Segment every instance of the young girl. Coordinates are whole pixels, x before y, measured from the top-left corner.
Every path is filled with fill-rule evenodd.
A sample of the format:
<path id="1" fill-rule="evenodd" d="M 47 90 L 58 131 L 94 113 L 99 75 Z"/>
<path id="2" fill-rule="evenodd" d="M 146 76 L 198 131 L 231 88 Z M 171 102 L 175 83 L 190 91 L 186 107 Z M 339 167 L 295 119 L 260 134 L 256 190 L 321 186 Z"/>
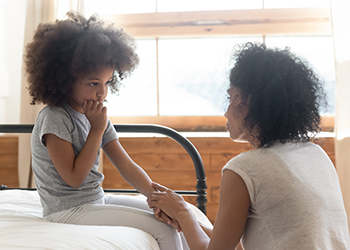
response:
<path id="1" fill-rule="evenodd" d="M 107 116 L 107 109 L 103 106 L 109 87 L 113 92 L 117 91 L 120 80 L 134 70 L 139 60 L 135 50 L 134 40 L 127 34 L 110 23 L 106 23 L 94 15 L 88 20 L 78 13 L 68 12 L 68 19 L 39 25 L 34 36 L 34 41 L 27 45 L 25 57 L 26 71 L 28 75 L 29 91 L 33 99 L 32 104 L 39 103 L 47 104 L 38 115 L 32 134 L 32 164 L 36 184 L 41 200 L 44 217 L 47 221 L 86 225 L 108 225 L 133 227 L 146 231 L 156 238 L 161 249 L 182 249 L 180 236 L 174 228 L 156 220 L 152 211 L 144 200 L 122 196 L 105 196 L 100 184 L 105 177 L 98 171 L 99 159 L 99 151 L 101 147 L 125 180 L 148 198 L 153 190 L 151 180 L 142 168 L 132 161 L 119 142 L 116 131 Z"/>
<path id="2" fill-rule="evenodd" d="M 232 140 L 246 140 L 255 148 L 232 159 L 223 167 L 220 188 L 220 198 L 219 207 L 213 230 L 200 227 L 182 197 L 168 189 L 157 184 L 152 185 L 162 192 L 154 192 L 149 200 L 150 207 L 159 207 L 172 218 L 178 221 L 192 250 L 217 249 L 235 249 L 241 238 L 245 250 L 274 250 L 308 249 L 346 250 L 350 248 L 348 224 L 337 174 L 331 161 L 321 147 L 310 142 L 310 133 L 320 132 L 320 121 L 319 108 L 324 97 L 320 81 L 311 68 L 301 59 L 297 57 L 288 50 L 270 49 L 263 45 L 247 43 L 234 54 L 235 64 L 230 73 L 230 86 L 228 90 L 230 103 L 225 114 L 227 121 L 227 129 Z"/>

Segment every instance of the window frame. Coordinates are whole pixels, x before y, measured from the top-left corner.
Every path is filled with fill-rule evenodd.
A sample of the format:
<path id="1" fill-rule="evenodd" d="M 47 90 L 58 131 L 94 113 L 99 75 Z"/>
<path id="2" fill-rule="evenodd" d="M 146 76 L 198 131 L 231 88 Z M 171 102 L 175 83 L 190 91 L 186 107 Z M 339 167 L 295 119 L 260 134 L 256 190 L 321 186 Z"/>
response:
<path id="1" fill-rule="evenodd" d="M 159 38 L 194 38 L 236 36 L 262 36 L 264 43 L 266 35 L 287 35 L 332 36 L 330 13 L 330 8 L 289 8 L 287 9 L 263 9 L 208 11 L 166 12 L 162 12 L 134 14 L 127 14 L 105 15 L 104 18 L 113 22 L 124 30 L 129 34 L 137 39 L 145 39 L 147 38 L 156 39 L 156 47 Z M 179 131 L 221 131 L 225 130 L 226 124 L 226 120 L 223 116 L 163 116 L 159 115 L 159 76 L 157 71 L 157 96 L 158 116 L 134 116 L 130 117 L 118 116 L 109 117 L 113 123 L 121 123 L 125 124 L 130 123 L 143 124 L 148 123 L 157 124 L 171 127 Z M 334 128 L 334 116 L 322 116 L 321 125 L 323 131 L 333 132 Z M 158 53 L 156 55 L 158 64 Z"/>

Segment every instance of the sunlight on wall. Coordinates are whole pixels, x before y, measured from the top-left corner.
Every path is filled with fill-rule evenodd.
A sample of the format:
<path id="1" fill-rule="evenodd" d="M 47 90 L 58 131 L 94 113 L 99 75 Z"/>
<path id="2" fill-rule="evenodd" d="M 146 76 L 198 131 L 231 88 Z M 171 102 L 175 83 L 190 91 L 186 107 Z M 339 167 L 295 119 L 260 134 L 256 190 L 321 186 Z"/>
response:
<path id="1" fill-rule="evenodd" d="M 23 44 L 25 23 L 26 11 L 26 1 L 22 0 L 0 0 L 0 123 L 19 123 L 20 103 L 20 88 L 21 84 L 23 53 Z"/>
<path id="2" fill-rule="evenodd" d="M 4 108 L 5 104 L 5 96 L 6 98 L 8 94 L 7 87 L 8 83 L 7 82 L 7 72 L 5 68 L 5 64 L 4 55 L 5 52 L 4 39 L 4 10 L 6 3 L 6 1 L 2 0 L 0 2 L 0 79 L 1 77 L 0 86 L 0 123 L 4 123 L 4 116 L 5 112 Z"/>

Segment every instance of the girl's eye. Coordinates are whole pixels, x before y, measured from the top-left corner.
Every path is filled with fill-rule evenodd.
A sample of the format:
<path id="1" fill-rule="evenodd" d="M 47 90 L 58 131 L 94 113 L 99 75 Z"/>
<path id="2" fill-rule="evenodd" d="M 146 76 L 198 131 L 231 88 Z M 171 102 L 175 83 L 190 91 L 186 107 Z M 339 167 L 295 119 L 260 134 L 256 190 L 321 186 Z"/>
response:
<path id="1" fill-rule="evenodd" d="M 92 86 L 97 86 L 99 84 L 95 82 L 94 83 L 90 83 L 90 86 L 94 87 Z"/>
<path id="2" fill-rule="evenodd" d="M 113 81 L 107 81 L 105 84 L 107 85 L 111 83 Z"/>

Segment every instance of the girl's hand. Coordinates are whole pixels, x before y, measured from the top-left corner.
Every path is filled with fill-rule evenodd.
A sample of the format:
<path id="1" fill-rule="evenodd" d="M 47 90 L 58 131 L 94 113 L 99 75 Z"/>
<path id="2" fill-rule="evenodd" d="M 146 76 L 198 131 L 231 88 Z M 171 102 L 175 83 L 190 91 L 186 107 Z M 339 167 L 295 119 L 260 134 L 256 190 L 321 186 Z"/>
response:
<path id="1" fill-rule="evenodd" d="M 172 226 L 179 232 L 181 232 L 182 231 L 180 226 L 178 222 L 175 220 L 174 220 L 164 213 L 160 208 L 154 207 L 153 206 L 153 211 L 156 219 L 161 222 L 165 223 Z M 150 208 L 152 208 L 150 205 L 150 198 L 147 198 L 147 202 Z M 152 186 L 154 190 L 154 192 L 160 192 L 155 188 Z"/>
<path id="2" fill-rule="evenodd" d="M 107 124 L 107 111 L 106 107 L 104 107 L 102 103 L 95 101 L 89 100 L 91 101 L 85 101 L 83 107 L 84 113 L 89 121 L 91 125 L 91 130 L 105 131 Z"/>
<path id="3" fill-rule="evenodd" d="M 172 226 L 179 232 L 181 232 L 182 231 L 180 226 L 179 223 L 175 220 L 174 220 L 168 216 L 159 208 L 154 207 L 153 209 L 155 217 L 157 220 Z"/>
<path id="4" fill-rule="evenodd" d="M 152 183 L 152 187 L 158 190 L 159 191 L 152 192 L 148 202 L 150 207 L 153 208 L 155 207 L 160 209 L 168 216 L 174 220 L 177 221 L 177 215 L 181 212 L 189 212 L 189 209 L 183 197 L 177 194 L 171 190 L 167 188 L 156 183 Z"/>

